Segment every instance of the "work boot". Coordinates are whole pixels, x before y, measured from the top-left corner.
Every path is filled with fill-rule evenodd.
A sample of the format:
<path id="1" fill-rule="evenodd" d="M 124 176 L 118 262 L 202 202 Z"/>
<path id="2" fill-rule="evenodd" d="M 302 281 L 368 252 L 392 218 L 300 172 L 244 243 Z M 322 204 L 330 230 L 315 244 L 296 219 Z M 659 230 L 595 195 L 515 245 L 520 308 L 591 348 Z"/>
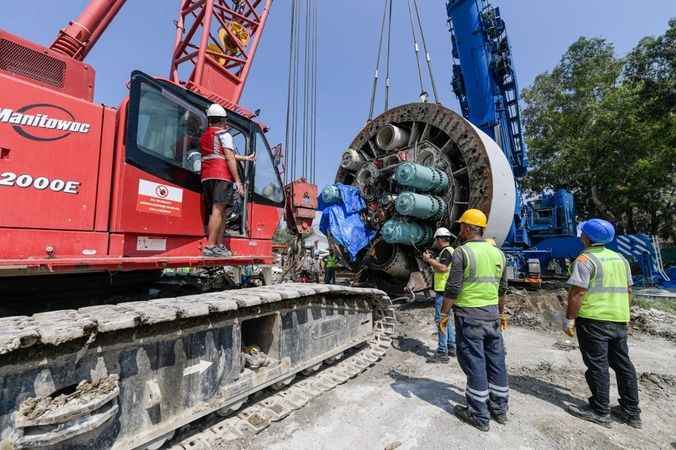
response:
<path id="1" fill-rule="evenodd" d="M 610 414 L 621 422 L 625 423 L 634 428 L 638 429 L 642 429 L 642 423 L 640 415 L 632 415 L 627 412 L 622 406 L 618 405 L 610 408 Z"/>
<path id="2" fill-rule="evenodd" d="M 435 353 L 435 354 L 429 358 L 428 357 L 427 363 L 449 363 L 450 360 L 448 355 L 444 353 L 436 352 Z"/>
<path id="3" fill-rule="evenodd" d="M 448 352 L 447 353 L 449 357 L 456 357 L 456 347 L 454 346 L 448 348 Z"/>
<path id="4" fill-rule="evenodd" d="M 232 256 L 232 255 L 231 251 L 227 249 L 224 245 L 217 245 L 219 246 L 213 248 L 213 252 L 216 256 L 221 257 L 228 257 Z"/>
<path id="5" fill-rule="evenodd" d="M 580 406 L 570 404 L 572 405 L 568 405 L 567 409 L 569 413 L 577 417 L 603 426 L 607 428 L 611 428 L 611 423 L 610 414 L 603 415 L 598 413 L 592 408 L 588 404 Z"/>
<path id="6" fill-rule="evenodd" d="M 498 423 L 502 425 L 506 424 L 508 420 L 506 414 L 500 414 L 493 411 L 490 411 L 491 418 Z"/>
<path id="7" fill-rule="evenodd" d="M 455 416 L 462 421 L 474 427 L 483 432 L 489 432 L 489 424 L 487 423 L 484 424 L 477 420 L 471 413 L 468 407 L 463 405 L 455 405 L 453 409 Z"/>

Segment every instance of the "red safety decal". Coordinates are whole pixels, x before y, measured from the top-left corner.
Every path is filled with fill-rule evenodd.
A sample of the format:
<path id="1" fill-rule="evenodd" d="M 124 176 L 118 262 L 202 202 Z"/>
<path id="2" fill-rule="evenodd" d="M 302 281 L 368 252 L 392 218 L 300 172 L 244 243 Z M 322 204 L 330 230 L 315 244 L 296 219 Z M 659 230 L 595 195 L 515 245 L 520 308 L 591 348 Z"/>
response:
<path id="1" fill-rule="evenodd" d="M 141 212 L 181 217 L 182 211 L 183 189 L 178 188 L 140 179 L 139 182 L 137 206 L 137 211 Z"/>

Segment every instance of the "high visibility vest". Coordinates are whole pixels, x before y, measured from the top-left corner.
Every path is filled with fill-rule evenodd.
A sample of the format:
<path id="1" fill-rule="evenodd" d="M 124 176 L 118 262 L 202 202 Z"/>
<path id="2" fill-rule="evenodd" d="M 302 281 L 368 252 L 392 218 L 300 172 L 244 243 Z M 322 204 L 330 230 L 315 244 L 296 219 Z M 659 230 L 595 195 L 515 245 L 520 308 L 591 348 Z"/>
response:
<path id="1" fill-rule="evenodd" d="M 628 285 L 629 281 L 627 274 L 629 270 L 629 264 L 623 256 L 602 246 L 587 248 L 578 258 L 586 258 L 592 263 L 594 270 L 588 289 L 582 299 L 580 308 L 578 312 L 578 317 L 603 321 L 620 322 L 628 323 L 630 316 Z"/>
<path id="2" fill-rule="evenodd" d="M 501 250 L 485 241 L 478 242 L 468 242 L 458 248 L 463 252 L 466 263 L 464 272 L 462 289 L 455 303 L 457 306 L 467 308 L 488 306 L 498 304 L 498 294 L 501 278 L 506 265 L 505 256 Z"/>
<path id="3" fill-rule="evenodd" d="M 337 264 L 337 259 L 335 256 L 329 255 L 324 258 L 325 264 L 325 268 L 335 268 Z"/>
<path id="4" fill-rule="evenodd" d="M 448 265 L 448 270 L 445 272 L 434 272 L 434 292 L 441 292 L 445 291 L 446 285 L 450 272 L 451 262 Z M 443 248 L 436 259 L 440 261 L 445 251 L 449 251 L 451 255 L 454 250 L 452 246 L 450 246 Z"/>
<path id="5" fill-rule="evenodd" d="M 201 165 L 201 179 L 204 181 L 212 179 L 233 182 L 234 178 L 230 171 L 225 158 L 225 150 L 222 136 L 226 135 L 227 131 L 221 128 L 215 127 L 208 127 L 200 139 Z M 227 140 L 232 141 L 231 137 Z"/>

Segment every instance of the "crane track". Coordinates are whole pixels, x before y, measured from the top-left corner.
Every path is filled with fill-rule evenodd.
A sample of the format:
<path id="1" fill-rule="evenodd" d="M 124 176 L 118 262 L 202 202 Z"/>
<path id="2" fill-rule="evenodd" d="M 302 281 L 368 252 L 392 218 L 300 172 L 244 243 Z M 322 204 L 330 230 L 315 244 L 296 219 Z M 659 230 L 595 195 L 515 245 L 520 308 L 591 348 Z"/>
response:
<path id="1" fill-rule="evenodd" d="M 242 444 L 274 423 L 280 421 L 305 406 L 314 399 L 357 376 L 378 362 L 386 353 L 392 342 L 392 337 L 395 333 L 396 320 L 391 308 L 375 325 L 375 334 L 364 348 L 349 350 L 345 353 L 352 352 L 338 362 L 333 357 L 325 362 L 327 366 L 277 392 L 267 396 L 244 407 L 242 402 L 229 409 L 230 414 L 220 421 L 206 425 L 198 432 L 184 437 L 180 435 L 161 448 L 171 450 L 206 450 L 225 449 L 237 444 Z"/>
<path id="2" fill-rule="evenodd" d="M 159 448 L 177 430 L 219 411 L 223 412 L 271 386 L 282 388 L 299 372 L 310 373 L 327 361 L 334 362 L 353 348 L 362 348 L 343 361 L 245 410 L 222 425 L 237 425 L 232 432 L 243 437 L 247 430 L 261 431 L 268 419 L 279 418 L 299 406 L 299 399 L 309 399 L 366 369 L 384 354 L 395 324 L 392 306 L 388 296 L 377 289 L 315 284 L 288 283 L 270 286 L 113 305 L 104 305 L 18 317 L 0 318 L 0 377 L 6 389 L 0 391 L 0 447 L 8 443 L 15 448 L 79 448 L 114 449 Z M 258 338 L 279 342 L 272 365 L 258 369 L 245 368 L 243 348 L 247 343 L 246 334 L 264 329 Z"/>

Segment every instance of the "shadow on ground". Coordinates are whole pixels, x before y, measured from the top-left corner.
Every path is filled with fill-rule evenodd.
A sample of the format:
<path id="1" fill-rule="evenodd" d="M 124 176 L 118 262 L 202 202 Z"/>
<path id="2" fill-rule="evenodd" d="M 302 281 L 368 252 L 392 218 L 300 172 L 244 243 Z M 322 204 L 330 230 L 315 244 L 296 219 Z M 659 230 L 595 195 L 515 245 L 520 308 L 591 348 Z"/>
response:
<path id="1" fill-rule="evenodd" d="M 400 336 L 394 339 L 393 348 L 402 352 L 410 352 L 422 357 L 427 358 L 435 351 L 426 344 L 418 339 L 404 336 Z"/>
<path id="2" fill-rule="evenodd" d="M 410 376 L 402 373 L 396 370 L 391 370 L 388 374 L 394 381 L 391 385 L 392 389 L 404 398 L 409 398 L 416 397 L 453 415 L 452 408 L 453 404 L 458 403 L 464 403 L 464 398 L 463 391 L 456 386 L 443 382 L 426 378 Z"/>
<path id="3" fill-rule="evenodd" d="M 523 394 L 535 397 L 540 399 L 565 410 L 569 404 L 574 404 L 578 405 L 584 403 L 580 398 L 573 396 L 571 390 L 563 386 L 545 381 L 529 375 L 510 375 L 509 380 L 510 389 L 515 390 Z"/>

